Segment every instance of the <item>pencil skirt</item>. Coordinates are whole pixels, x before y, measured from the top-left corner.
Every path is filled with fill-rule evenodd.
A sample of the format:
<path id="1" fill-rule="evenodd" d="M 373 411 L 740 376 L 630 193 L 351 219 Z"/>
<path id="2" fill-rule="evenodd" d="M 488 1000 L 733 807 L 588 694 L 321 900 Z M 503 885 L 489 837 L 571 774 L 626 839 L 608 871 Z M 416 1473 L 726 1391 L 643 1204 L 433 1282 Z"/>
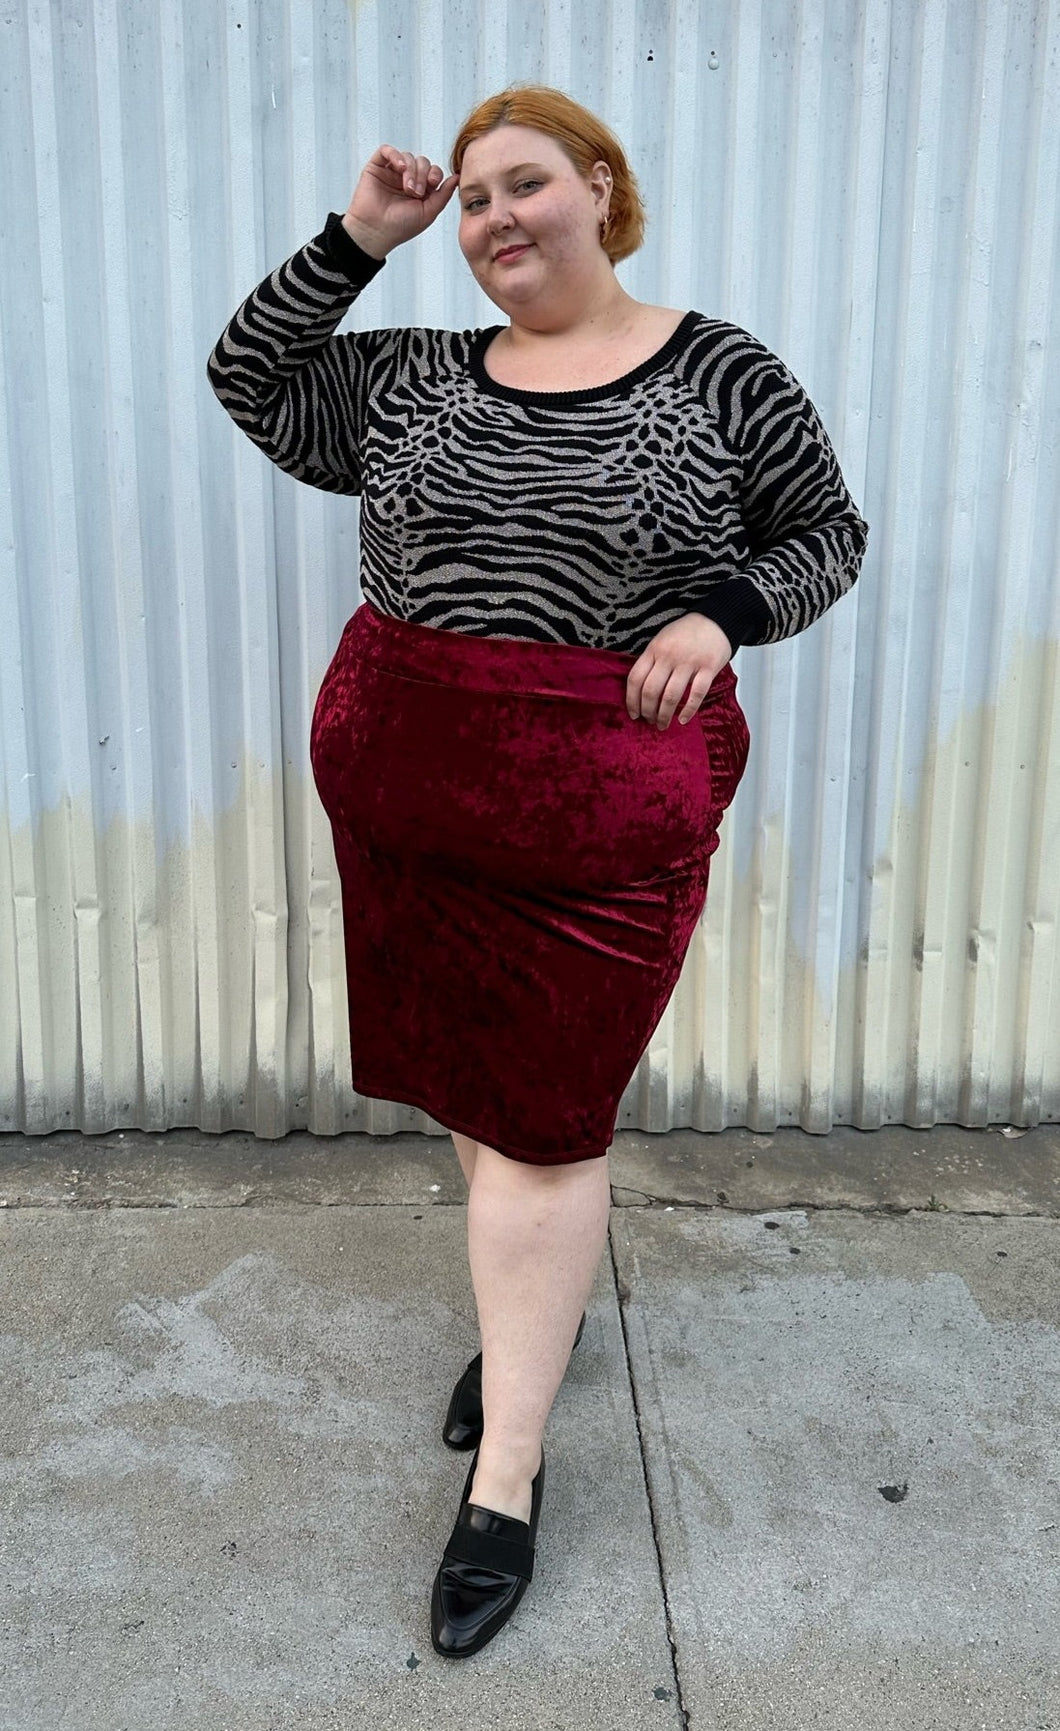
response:
<path id="1" fill-rule="evenodd" d="M 604 1156 L 613 1140 L 619 1104 L 672 994 L 703 907 L 718 827 L 746 765 L 750 740 L 731 665 L 720 672 L 693 722 L 660 728 L 627 713 L 624 690 L 635 656 L 612 650 L 468 634 L 395 619 L 363 601 L 348 623 L 317 697 L 310 752 L 318 791 L 331 822 L 342 897 L 353 1085 L 358 1093 L 419 1107 L 439 1123 L 520 1162 L 549 1166 Z"/>

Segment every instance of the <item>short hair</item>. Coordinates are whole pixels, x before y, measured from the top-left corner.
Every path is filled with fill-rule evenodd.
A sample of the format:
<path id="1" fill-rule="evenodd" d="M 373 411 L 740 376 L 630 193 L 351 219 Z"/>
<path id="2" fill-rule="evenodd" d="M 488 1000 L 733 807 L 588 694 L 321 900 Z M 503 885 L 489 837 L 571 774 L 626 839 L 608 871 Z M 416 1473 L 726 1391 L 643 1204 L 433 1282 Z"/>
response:
<path id="1" fill-rule="evenodd" d="M 646 215 L 637 183 L 619 139 L 597 116 L 560 90 L 536 84 L 514 84 L 479 103 L 466 117 L 451 148 L 450 172 L 459 175 L 466 150 L 474 140 L 504 124 L 532 127 L 553 138 L 563 149 L 580 175 L 587 181 L 594 163 L 601 159 L 608 164 L 612 177 L 608 232 L 602 244 L 613 265 L 637 251 L 643 242 Z"/>

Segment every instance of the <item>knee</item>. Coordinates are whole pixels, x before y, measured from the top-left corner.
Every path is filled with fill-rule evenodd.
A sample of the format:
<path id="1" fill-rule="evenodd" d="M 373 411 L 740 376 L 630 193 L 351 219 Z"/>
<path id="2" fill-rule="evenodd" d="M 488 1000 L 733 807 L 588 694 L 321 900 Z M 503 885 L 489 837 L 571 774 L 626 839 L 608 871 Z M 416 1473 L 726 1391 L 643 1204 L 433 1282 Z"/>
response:
<path id="1" fill-rule="evenodd" d="M 500 1178 L 536 1189 L 556 1188 L 577 1183 L 590 1183 L 609 1173 L 609 1150 L 600 1156 L 548 1164 L 523 1160 L 503 1154 L 482 1142 L 476 1144 L 476 1173 L 481 1169 L 491 1170 Z"/>

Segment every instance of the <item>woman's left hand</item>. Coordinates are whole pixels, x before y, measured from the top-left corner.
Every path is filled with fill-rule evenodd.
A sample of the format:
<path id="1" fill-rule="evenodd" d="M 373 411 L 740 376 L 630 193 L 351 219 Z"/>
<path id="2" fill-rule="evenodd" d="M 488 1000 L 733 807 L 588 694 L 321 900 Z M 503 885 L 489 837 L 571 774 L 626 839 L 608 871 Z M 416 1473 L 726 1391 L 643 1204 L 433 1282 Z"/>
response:
<path id="1" fill-rule="evenodd" d="M 626 691 L 628 713 L 633 720 L 641 717 L 665 730 L 683 697 L 687 699 L 677 720 L 684 725 L 698 712 L 717 674 L 731 659 L 734 652 L 726 633 L 713 620 L 697 612 L 690 612 L 664 626 L 646 647 L 629 672 Z"/>

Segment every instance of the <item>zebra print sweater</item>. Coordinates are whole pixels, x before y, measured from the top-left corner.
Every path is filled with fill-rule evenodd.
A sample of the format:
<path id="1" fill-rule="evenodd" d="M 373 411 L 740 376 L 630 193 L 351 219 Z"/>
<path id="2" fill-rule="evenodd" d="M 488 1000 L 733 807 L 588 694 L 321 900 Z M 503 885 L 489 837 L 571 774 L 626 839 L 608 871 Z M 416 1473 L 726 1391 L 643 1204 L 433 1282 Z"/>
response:
<path id="1" fill-rule="evenodd" d="M 783 363 L 741 328 L 690 310 L 665 346 L 624 377 L 592 389 L 539 393 L 502 386 L 485 371 L 484 352 L 502 326 L 460 331 L 400 327 L 334 334 L 339 321 L 385 263 L 362 252 L 332 212 L 323 230 L 252 290 L 222 333 L 208 361 L 209 382 L 231 418 L 285 473 L 326 491 L 360 496 L 360 586 L 362 595 L 387 615 L 443 629 L 639 652 L 667 622 L 695 610 L 717 621 L 735 648 L 790 638 L 818 619 L 856 581 L 868 536 L 813 403 Z"/>

